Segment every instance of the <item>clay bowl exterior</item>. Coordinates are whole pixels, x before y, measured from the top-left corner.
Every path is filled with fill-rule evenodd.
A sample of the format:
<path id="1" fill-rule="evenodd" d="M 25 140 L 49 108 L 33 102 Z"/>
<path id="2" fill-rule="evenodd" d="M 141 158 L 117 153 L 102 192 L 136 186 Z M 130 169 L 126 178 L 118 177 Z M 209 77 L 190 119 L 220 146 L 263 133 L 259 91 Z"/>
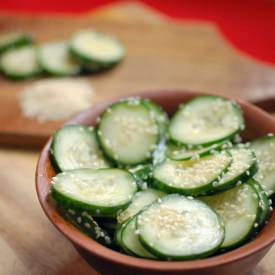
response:
<path id="1" fill-rule="evenodd" d="M 172 262 L 156 261 L 132 257 L 109 249 L 88 237 L 73 226 L 61 217 L 52 203 L 47 197 L 50 187 L 50 181 L 55 172 L 49 159 L 50 139 L 43 149 L 37 166 L 36 177 L 36 185 L 38 198 L 45 213 L 58 230 L 70 240 L 79 252 L 96 270 L 102 274 L 143 274 L 164 274 L 168 275 L 175 274 L 202 275 L 231 275 L 244 274 L 252 270 L 268 251 L 275 241 L 275 212 L 271 217 L 270 221 L 255 239 L 239 248 L 227 253 L 201 260 Z M 275 133 L 275 120 L 268 114 L 256 107 L 244 101 L 238 101 L 243 110 L 246 124 L 246 129 L 243 134 L 244 139 L 249 140 L 268 133 Z M 200 95 L 199 93 L 180 91 L 175 92 L 171 91 L 163 91 L 152 93 L 143 93 L 138 95 L 151 99 L 162 106 L 170 115 L 176 110 L 179 104 L 184 102 L 195 96 Z M 68 123 L 78 123 L 94 125 L 98 116 L 111 102 L 99 104 L 84 112 Z"/>

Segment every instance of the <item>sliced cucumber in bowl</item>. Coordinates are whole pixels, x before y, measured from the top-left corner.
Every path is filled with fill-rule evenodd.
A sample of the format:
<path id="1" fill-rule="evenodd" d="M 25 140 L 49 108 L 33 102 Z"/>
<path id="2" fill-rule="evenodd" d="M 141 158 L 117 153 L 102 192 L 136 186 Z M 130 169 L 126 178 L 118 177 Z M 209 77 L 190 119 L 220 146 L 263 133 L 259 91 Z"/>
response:
<path id="1" fill-rule="evenodd" d="M 113 245 L 113 241 L 111 237 L 108 233 L 108 232 L 101 228 L 99 225 L 92 216 L 88 212 L 84 211 L 80 211 L 77 209 L 61 207 L 59 204 L 58 209 L 62 216 L 66 219 L 81 231 L 83 232 L 100 243 L 109 247 Z"/>
<path id="2" fill-rule="evenodd" d="M 131 174 L 124 170 L 113 168 L 105 168 L 103 169 L 81 169 L 64 172 L 59 174 L 52 179 L 52 186 L 51 193 L 53 197 L 58 203 L 67 207 L 72 207 L 75 209 L 79 209 L 83 211 L 88 211 L 96 216 L 116 216 L 118 212 L 126 208 L 130 203 L 137 189 L 136 183 Z"/>
<path id="3" fill-rule="evenodd" d="M 156 259 L 157 258 L 143 247 L 139 240 L 138 233 L 136 227 L 136 216 L 134 216 L 134 217 L 127 221 L 123 227 L 121 233 L 121 244 L 124 250 L 131 255 L 133 255 L 139 257 L 152 259 Z"/>
<path id="4" fill-rule="evenodd" d="M 227 190 L 234 187 L 236 185 L 246 181 L 252 177 L 257 171 L 257 164 L 255 154 L 250 149 L 240 145 L 232 148 L 228 151 L 232 157 L 232 162 L 229 166 L 227 170 L 213 185 L 212 193 L 216 193 Z"/>
<path id="5" fill-rule="evenodd" d="M 139 235 L 139 240 L 146 249 L 154 255 L 161 259 L 172 260 L 186 260 L 202 258 L 206 257 L 214 253 L 218 250 L 224 239 L 224 230 L 222 221 L 214 211 L 204 203 L 198 200 L 181 196 L 177 194 L 172 194 L 164 197 L 159 201 L 152 204 L 137 216 L 137 231 Z"/>
<path id="6" fill-rule="evenodd" d="M 53 140 L 51 146 L 51 158 L 54 165 L 57 171 L 65 171 L 83 168 L 106 168 L 110 166 L 108 162 L 104 157 L 100 149 L 96 137 L 95 129 L 91 126 L 81 125 L 68 125 L 59 129 L 54 135 Z"/>
<path id="7" fill-rule="evenodd" d="M 150 188 L 148 188 L 148 189 L 137 192 L 133 198 L 133 199 L 130 205 L 123 211 L 117 216 L 118 223 L 121 224 L 125 222 L 134 216 L 139 212 L 146 206 L 147 206 L 158 199 L 164 196 L 166 194 L 162 192 L 161 191 Z"/>
<path id="8" fill-rule="evenodd" d="M 159 130 L 158 125 L 154 117 L 150 114 L 150 110 L 144 105 L 142 101 L 137 98 L 131 98 L 122 100 L 112 105 L 101 115 L 97 125 L 97 134 L 99 142 L 105 154 L 114 162 L 123 165 L 133 165 L 143 163 L 151 159 L 154 151 L 159 141 Z"/>
<path id="9" fill-rule="evenodd" d="M 166 160 L 160 164 L 156 166 L 153 172 L 154 181 L 153 182 L 153 186 L 158 189 L 162 190 L 169 193 L 178 193 L 186 195 L 196 196 L 205 194 L 212 191 L 213 187 L 220 177 L 228 168 L 232 161 L 232 157 L 226 152 L 222 152 L 220 153 L 214 154 L 195 160 L 178 161 Z"/>
<path id="10" fill-rule="evenodd" d="M 258 163 L 258 172 L 254 175 L 255 180 L 259 182 L 262 186 L 265 191 L 271 196 L 275 193 L 275 136 L 271 134 L 257 139 L 251 142 L 251 149 L 255 152 Z"/>
<path id="11" fill-rule="evenodd" d="M 141 164 L 134 166 L 130 166 L 130 167 L 126 169 L 134 176 L 137 182 L 139 189 L 143 190 L 147 188 L 149 183 L 151 182 L 152 178 L 153 165 L 151 164 Z"/>
<path id="12" fill-rule="evenodd" d="M 185 145 L 194 146 L 203 145 L 201 146 L 206 146 L 225 140 L 229 140 L 231 139 L 244 128 L 244 122 L 242 112 L 239 106 L 231 100 L 216 96 L 198 96 L 188 102 L 179 109 L 172 118 L 169 127 L 169 136 L 174 142 Z"/>
<path id="13" fill-rule="evenodd" d="M 103 111 L 97 120 L 95 130 L 91 127 L 82 125 L 69 125 L 61 128 L 53 138 L 52 149 L 52 163 L 64 171 L 53 178 L 51 193 L 58 205 L 68 210 L 71 215 L 81 216 L 80 222 L 73 216 L 70 221 L 74 224 L 79 223 L 78 228 L 95 226 L 91 219 L 115 241 L 109 247 L 131 256 L 154 260 L 178 261 L 199 259 L 229 251 L 253 239 L 268 221 L 272 212 L 271 201 L 263 187 L 273 185 L 266 184 L 265 177 L 258 178 L 259 182 L 254 180 L 259 174 L 257 167 L 267 163 L 275 164 L 271 156 L 267 158 L 268 154 L 273 152 L 273 138 L 269 137 L 248 143 L 241 143 L 239 132 L 244 128 L 242 112 L 235 102 L 215 96 L 201 96 L 190 101 L 175 114 L 170 123 L 165 112 L 149 100 L 134 97 L 120 100 L 112 104 Z M 191 130 L 191 136 L 179 135 L 179 140 L 170 134 L 177 119 L 176 134 Z M 82 213 L 88 214 L 89 224 L 82 224 Z M 267 174 L 272 181 L 272 165 Z M 264 152 L 263 156 L 257 160 L 257 154 Z"/>
<path id="14" fill-rule="evenodd" d="M 158 105 L 152 101 L 147 99 L 140 99 L 142 100 L 144 105 L 147 106 L 150 111 L 151 116 L 155 119 L 158 125 L 160 134 L 161 136 L 165 136 L 166 135 L 166 131 L 168 126 L 168 122 L 169 122 L 167 113 L 163 110 L 161 106 Z"/>
<path id="15" fill-rule="evenodd" d="M 237 247 L 251 239 L 254 236 L 258 226 L 258 220 L 260 213 L 260 199 L 258 193 L 254 187 L 248 183 L 246 183 L 241 185 L 222 193 L 216 195 L 200 198 L 216 211 L 221 217 L 224 222 L 225 228 L 225 240 L 221 246 L 221 250 L 230 250 Z"/>
<path id="16" fill-rule="evenodd" d="M 203 147 L 202 146 L 195 148 L 187 148 L 187 146 L 181 146 L 177 144 L 170 142 L 167 147 L 165 154 L 166 154 L 166 157 L 172 160 L 185 160 L 196 159 L 212 154 L 216 151 L 230 147 L 232 144 L 227 142 L 227 140 L 221 142 L 215 143 L 209 146 Z"/>
<path id="17" fill-rule="evenodd" d="M 249 182 L 250 185 L 254 187 L 254 189 L 258 192 L 259 200 L 260 213 L 258 217 L 256 230 L 259 231 L 265 226 L 269 219 L 272 213 L 273 208 L 272 207 L 272 200 L 268 198 L 267 192 L 266 192 L 258 182 L 253 179 L 250 179 Z"/>

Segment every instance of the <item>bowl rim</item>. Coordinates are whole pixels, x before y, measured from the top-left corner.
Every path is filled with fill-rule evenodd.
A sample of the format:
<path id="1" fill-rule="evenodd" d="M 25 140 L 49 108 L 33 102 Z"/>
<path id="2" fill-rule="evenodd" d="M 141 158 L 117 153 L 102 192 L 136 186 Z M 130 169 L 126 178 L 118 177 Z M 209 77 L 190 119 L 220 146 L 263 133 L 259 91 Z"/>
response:
<path id="1" fill-rule="evenodd" d="M 208 258 L 189 261 L 173 261 L 175 262 L 159 261 L 139 258 L 126 255 L 108 248 L 89 237 L 77 229 L 71 224 L 63 218 L 49 202 L 47 196 L 47 192 L 50 179 L 47 179 L 47 170 L 52 167 L 50 163 L 49 153 L 52 137 L 50 137 L 42 150 L 37 164 L 35 177 L 36 191 L 40 204 L 45 214 L 56 228 L 67 238 L 72 242 L 90 253 L 98 257 L 117 264 L 125 266 L 155 271 L 184 271 L 199 270 L 228 264 L 248 257 L 272 245 L 275 241 L 275 234 L 270 233 L 269 224 L 258 234 L 256 238 L 240 247 L 224 254 L 213 256 Z M 74 118 L 64 124 L 79 123 L 87 116 L 100 111 L 109 104 L 121 98 L 134 96 L 147 97 L 153 97 L 165 96 L 180 97 L 184 95 L 192 97 L 200 95 L 207 95 L 206 93 L 194 92 L 181 90 L 160 90 L 162 91 L 145 92 L 141 92 L 130 95 L 126 95 L 118 97 L 102 102 L 97 103 L 93 107 L 82 112 Z M 238 99 L 237 102 L 243 107 L 249 108 L 259 116 L 270 123 L 275 134 L 275 120 L 269 114 L 257 107 L 247 101 Z M 275 220 L 275 211 L 273 211 L 271 219 Z M 231 99 L 230 97 L 225 97 Z"/>

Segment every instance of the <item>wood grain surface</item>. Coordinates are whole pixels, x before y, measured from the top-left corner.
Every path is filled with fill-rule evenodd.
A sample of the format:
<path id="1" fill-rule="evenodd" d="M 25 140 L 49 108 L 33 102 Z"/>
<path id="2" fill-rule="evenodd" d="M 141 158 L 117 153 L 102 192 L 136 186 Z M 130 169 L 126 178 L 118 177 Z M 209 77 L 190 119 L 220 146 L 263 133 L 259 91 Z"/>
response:
<path id="1" fill-rule="evenodd" d="M 0 16 L 0 30 L 7 29 L 22 28 L 33 32 L 42 41 L 52 38 L 66 37 L 73 31 L 81 27 L 93 27 L 118 35 L 128 47 L 128 56 L 124 63 L 114 70 L 102 75 L 95 76 L 90 78 L 97 91 L 97 100 L 102 100 L 115 95 L 131 93 L 138 90 L 183 88 L 236 96 L 244 98 L 264 97 L 273 91 L 275 83 L 275 72 L 272 68 L 248 59 L 237 52 L 228 45 L 219 34 L 216 28 L 210 25 L 203 25 L 197 22 L 178 24 L 165 20 L 140 6 L 123 4 L 103 10 L 93 16 L 60 18 L 54 17 L 16 17 Z M 34 151 L 0 149 L 0 214 L 0 275 L 7 275 L 93 275 L 97 274 L 77 253 L 70 243 L 52 226 L 43 213 L 36 197 L 34 182 L 34 174 L 38 153 Z M 45 136 L 51 133 L 57 124 L 40 125 L 22 118 L 15 98 L 20 90 L 31 82 L 13 83 L 0 79 L 0 127 L 2 133 L 17 134 L 19 139 L 26 134 L 39 140 L 39 136 Z M 275 247 L 269 253 L 250 275 L 275 275 L 275 266 L 274 259 Z"/>
<path id="2" fill-rule="evenodd" d="M 73 32 L 83 28 L 92 28 L 115 35 L 125 44 L 128 53 L 124 62 L 114 69 L 102 74 L 86 77 L 95 88 L 97 94 L 95 102 L 118 95 L 133 93 L 143 90 L 170 89 L 187 89 L 249 99 L 261 99 L 275 94 L 275 68 L 253 60 L 234 49 L 219 32 L 215 26 L 204 22 L 186 21 L 182 23 L 169 20 L 169 19 L 141 6 L 128 4 L 120 4 L 119 6 L 109 7 L 92 14 L 83 15 L 51 16 L 42 15 L 36 16 L 0 15 L 0 32 L 18 30 L 29 32 L 41 43 L 46 41 L 58 39 L 68 39 Z M 12 82 L 0 77 L 0 143 L 8 143 L 28 145 L 41 145 L 50 134 L 62 123 L 61 121 L 41 124 L 31 119 L 27 119 L 22 116 L 18 102 L 18 95 L 23 88 L 30 84 L 33 80 L 21 82 Z"/>
<path id="3" fill-rule="evenodd" d="M 36 197 L 34 182 L 34 170 L 38 157 L 38 153 L 33 152 L 0 149 L 0 167 L 1 171 L 0 176 L 1 189 L 0 196 L 0 275 L 7 275 L 96 275 L 97 273 L 82 260 L 70 243 L 58 232 L 48 220 L 42 211 Z M 273 248 L 250 275 L 275 275 L 275 265 L 274 261 L 275 247 Z M 103 274 L 106 275 L 114 275 L 112 274 Z"/>

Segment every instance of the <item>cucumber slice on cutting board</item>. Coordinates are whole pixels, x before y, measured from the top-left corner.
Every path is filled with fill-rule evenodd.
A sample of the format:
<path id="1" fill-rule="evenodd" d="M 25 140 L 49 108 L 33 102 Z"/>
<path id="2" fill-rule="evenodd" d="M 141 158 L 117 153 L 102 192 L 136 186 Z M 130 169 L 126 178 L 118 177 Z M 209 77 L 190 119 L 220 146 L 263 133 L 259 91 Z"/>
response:
<path id="1" fill-rule="evenodd" d="M 65 42 L 49 42 L 51 43 L 46 43 L 42 45 L 38 48 L 38 59 L 39 63 L 44 70 L 48 73 L 52 75 L 59 76 L 70 76 L 79 74 L 81 70 L 81 66 L 72 58 L 69 52 L 68 44 Z"/>
<path id="2" fill-rule="evenodd" d="M 122 44 L 118 40 L 113 37 L 97 32 L 93 30 L 83 30 L 76 33 L 72 36 L 70 43 L 70 50 L 73 56 L 85 67 L 87 67 L 95 71 L 103 68 L 107 68 L 113 66 L 118 63 L 124 58 L 125 54 L 125 50 Z"/>
<path id="3" fill-rule="evenodd" d="M 10 33 L 5 33 L 1 35 L 0 36 L 0 53 L 2 53 L 13 48 L 17 48 L 19 47 L 28 45 L 32 43 L 32 39 L 28 34 L 17 32 L 8 32 Z"/>
<path id="4" fill-rule="evenodd" d="M 41 68 L 38 63 L 37 54 L 36 48 L 32 46 L 23 46 L 25 47 L 15 48 L 10 50 L 4 53 L 0 56 L 0 68 L 2 73 L 6 76 L 13 79 L 23 79 L 33 77 L 41 73 Z"/>

